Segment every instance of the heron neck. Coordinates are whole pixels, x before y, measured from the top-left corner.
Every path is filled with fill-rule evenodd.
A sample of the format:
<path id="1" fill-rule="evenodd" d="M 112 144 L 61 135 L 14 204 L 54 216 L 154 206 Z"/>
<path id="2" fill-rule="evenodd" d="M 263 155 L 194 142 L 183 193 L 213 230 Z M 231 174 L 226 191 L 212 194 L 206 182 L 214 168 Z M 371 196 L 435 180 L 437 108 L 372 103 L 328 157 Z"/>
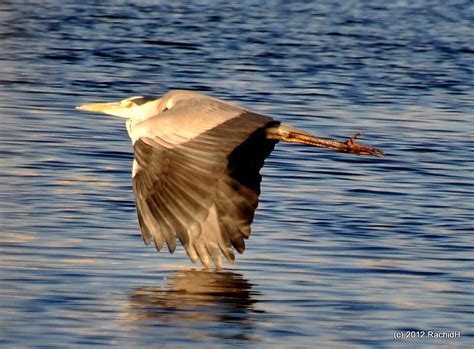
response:
<path id="1" fill-rule="evenodd" d="M 138 120 L 130 118 L 126 122 L 126 127 L 128 134 L 131 139 L 133 139 L 132 134 L 134 126 L 137 124 Z"/>

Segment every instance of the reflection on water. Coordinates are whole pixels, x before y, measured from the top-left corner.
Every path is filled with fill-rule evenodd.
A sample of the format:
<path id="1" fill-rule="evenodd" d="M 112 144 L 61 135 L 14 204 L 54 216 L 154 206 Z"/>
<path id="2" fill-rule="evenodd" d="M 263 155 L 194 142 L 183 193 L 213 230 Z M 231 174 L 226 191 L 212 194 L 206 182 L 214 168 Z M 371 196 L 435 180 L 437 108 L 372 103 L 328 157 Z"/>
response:
<path id="1" fill-rule="evenodd" d="M 225 339 L 233 339 L 248 340 L 253 327 L 252 314 L 256 312 L 254 305 L 257 301 L 258 294 L 252 290 L 252 285 L 241 274 L 230 272 L 220 272 L 198 271 L 181 271 L 176 274 L 164 279 L 162 285 L 155 287 L 142 287 L 135 289 L 130 298 L 125 318 L 127 322 L 132 322 L 136 325 L 148 326 L 152 324 L 161 328 L 168 327 L 173 331 L 177 329 L 186 329 L 190 331 L 196 331 L 196 336 L 202 338 L 207 336 Z M 215 330 L 221 326 L 226 327 L 225 331 Z"/>

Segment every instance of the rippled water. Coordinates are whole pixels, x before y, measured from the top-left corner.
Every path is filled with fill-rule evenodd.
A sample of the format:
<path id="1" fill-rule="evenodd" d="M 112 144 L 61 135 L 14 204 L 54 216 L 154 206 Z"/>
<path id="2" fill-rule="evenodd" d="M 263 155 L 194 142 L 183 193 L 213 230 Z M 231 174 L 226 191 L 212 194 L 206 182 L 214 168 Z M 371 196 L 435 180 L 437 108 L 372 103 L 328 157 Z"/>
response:
<path id="1" fill-rule="evenodd" d="M 474 38 L 474 8 L 471 1 L 425 2 L 360 2 L 339 0 L 317 4 L 203 3 L 137 1 L 136 5 L 124 2 L 1 1 L 0 8 L 0 283 L 0 346 L 58 348 L 82 346 L 147 347 L 180 346 L 207 347 L 237 346 L 262 347 L 357 347 L 434 346 L 467 347 L 473 344 L 473 232 Z M 182 249 L 170 256 L 145 247 L 139 235 L 130 182 L 132 152 L 122 119 L 76 112 L 74 106 L 85 102 L 121 99 L 133 95 L 160 95 L 172 88 L 194 89 L 234 101 L 321 136 L 345 138 L 360 130 L 366 133 L 365 141 L 386 151 L 385 159 L 362 158 L 282 143 L 265 163 L 261 201 L 246 252 L 221 273 L 193 270 Z M 394 341 L 394 331 L 426 331 L 423 338 Z M 438 339 L 427 336 L 427 331 L 459 331 L 460 339 Z"/>

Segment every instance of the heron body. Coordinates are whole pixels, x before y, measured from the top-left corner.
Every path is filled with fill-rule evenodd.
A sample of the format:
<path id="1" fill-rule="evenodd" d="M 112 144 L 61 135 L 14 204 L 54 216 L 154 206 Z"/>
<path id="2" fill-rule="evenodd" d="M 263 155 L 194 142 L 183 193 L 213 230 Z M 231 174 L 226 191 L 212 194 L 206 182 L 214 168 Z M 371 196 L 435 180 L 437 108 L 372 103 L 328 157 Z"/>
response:
<path id="1" fill-rule="evenodd" d="M 254 113 L 237 105 L 192 91 L 174 90 L 157 99 L 142 97 L 132 97 L 119 102 L 87 104 L 77 108 L 81 110 L 106 113 L 127 118 L 126 126 L 134 148 L 132 178 L 139 224 L 144 241 L 148 246 L 152 241 L 159 252 L 166 243 L 171 254 L 176 249 L 176 236 L 185 249 L 192 263 L 200 260 L 207 269 L 212 261 L 219 270 L 222 266 L 222 254 L 230 263 L 235 260 L 234 249 L 241 254 L 245 248 L 245 241 L 250 235 L 250 228 L 258 202 L 261 178 L 259 171 L 279 140 L 306 144 L 354 154 L 382 156 L 383 152 L 371 147 L 354 143 L 356 136 L 345 142 L 340 142 L 319 138 L 279 122 L 270 117 Z"/>

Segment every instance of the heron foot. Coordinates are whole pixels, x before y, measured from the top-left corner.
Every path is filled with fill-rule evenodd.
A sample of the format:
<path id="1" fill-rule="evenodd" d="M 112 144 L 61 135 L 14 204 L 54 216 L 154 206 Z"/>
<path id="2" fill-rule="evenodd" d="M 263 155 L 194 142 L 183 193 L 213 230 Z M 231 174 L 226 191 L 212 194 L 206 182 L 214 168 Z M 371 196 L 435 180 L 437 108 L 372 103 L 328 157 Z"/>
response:
<path id="1" fill-rule="evenodd" d="M 339 151 L 353 154 L 358 155 L 367 155 L 380 157 L 384 156 L 384 152 L 380 150 L 370 146 L 362 144 L 355 143 L 355 140 L 362 138 L 365 134 L 361 132 L 358 132 L 345 142 L 344 143 L 345 147 L 342 147 Z"/>

